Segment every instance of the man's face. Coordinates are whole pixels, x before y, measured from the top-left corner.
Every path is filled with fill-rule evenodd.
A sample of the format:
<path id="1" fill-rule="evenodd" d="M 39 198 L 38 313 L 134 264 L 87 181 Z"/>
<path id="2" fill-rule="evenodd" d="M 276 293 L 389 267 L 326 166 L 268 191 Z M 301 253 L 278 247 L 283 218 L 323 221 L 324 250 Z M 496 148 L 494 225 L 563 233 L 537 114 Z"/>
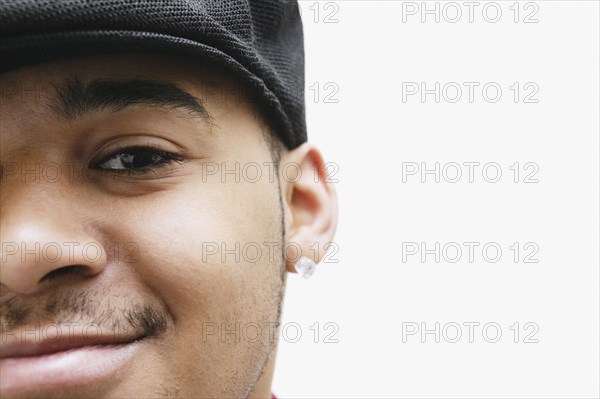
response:
<path id="1" fill-rule="evenodd" d="M 3 397 L 85 397 L 241 397 L 249 394 L 272 357 L 284 283 L 282 203 L 277 173 L 260 118 L 235 84 L 210 69 L 193 67 L 180 61 L 140 56 L 126 56 L 57 62 L 2 74 L 1 133 L 1 224 L 2 258 L 0 296 L 2 342 L 0 386 Z"/>

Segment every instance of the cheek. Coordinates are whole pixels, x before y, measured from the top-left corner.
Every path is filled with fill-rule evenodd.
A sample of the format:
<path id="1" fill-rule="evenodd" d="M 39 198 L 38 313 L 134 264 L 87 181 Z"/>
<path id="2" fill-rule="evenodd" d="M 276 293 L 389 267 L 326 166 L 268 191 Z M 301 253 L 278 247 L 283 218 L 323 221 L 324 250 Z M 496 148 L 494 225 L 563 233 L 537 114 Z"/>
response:
<path id="1" fill-rule="evenodd" d="M 195 178 L 167 192 L 125 201 L 119 212 L 121 241 L 135 242 L 138 250 L 134 267 L 142 279 L 171 309 L 180 330 L 197 330 L 200 322 L 211 321 L 254 322 L 275 317 L 273 311 L 278 305 L 273 294 L 281 289 L 281 244 L 279 202 L 276 184 L 268 182 L 206 182 Z"/>
<path id="2" fill-rule="evenodd" d="M 211 392 L 218 385 L 226 386 L 237 380 L 240 386 L 246 386 L 254 381 L 276 339 L 274 327 L 278 320 L 278 313 L 283 286 L 281 275 L 282 262 L 280 252 L 269 254 L 265 251 L 264 242 L 281 243 L 278 191 L 273 185 L 208 183 L 195 181 L 147 202 L 137 213 L 137 229 L 131 228 L 127 234 L 139 243 L 139 263 L 135 266 L 144 282 L 169 308 L 174 318 L 174 327 L 165 341 L 168 357 L 165 364 L 177 364 L 181 374 L 195 381 L 193 386 L 199 387 L 199 392 Z M 250 243 L 260 244 L 263 253 L 255 263 L 253 254 L 242 249 Z M 260 330 L 260 338 L 251 342 L 243 335 L 251 333 L 254 340 L 258 333 L 247 326 L 257 326 Z M 232 364 L 237 364 L 237 374 L 231 375 Z M 223 381 L 217 384 L 215 375 L 223 376 Z"/>

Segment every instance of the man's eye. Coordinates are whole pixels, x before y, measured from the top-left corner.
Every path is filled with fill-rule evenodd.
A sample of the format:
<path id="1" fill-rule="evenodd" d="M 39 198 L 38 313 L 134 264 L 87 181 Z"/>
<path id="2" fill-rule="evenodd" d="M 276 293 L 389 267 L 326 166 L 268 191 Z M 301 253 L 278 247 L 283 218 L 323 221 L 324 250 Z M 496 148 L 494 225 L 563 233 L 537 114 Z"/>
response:
<path id="1" fill-rule="evenodd" d="M 155 168 L 174 162 L 182 161 L 181 157 L 175 154 L 149 147 L 130 147 L 119 151 L 103 159 L 95 164 L 92 168 L 111 171 L 149 171 Z"/>

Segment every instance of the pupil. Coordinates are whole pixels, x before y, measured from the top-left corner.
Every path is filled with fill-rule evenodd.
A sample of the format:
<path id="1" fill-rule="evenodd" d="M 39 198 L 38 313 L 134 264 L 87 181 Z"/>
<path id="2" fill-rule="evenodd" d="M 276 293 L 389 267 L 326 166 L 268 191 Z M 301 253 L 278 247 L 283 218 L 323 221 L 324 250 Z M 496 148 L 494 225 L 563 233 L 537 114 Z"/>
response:
<path id="1" fill-rule="evenodd" d="M 135 151 L 131 151 L 127 153 L 123 153 L 119 155 L 120 160 L 122 164 L 125 169 L 139 169 L 160 162 L 161 156 L 150 151 L 142 150 L 137 150 Z"/>
<path id="2" fill-rule="evenodd" d="M 156 158 L 155 154 L 154 154 L 147 152 L 140 151 L 133 154 L 132 160 L 132 164 L 134 168 L 141 168 L 157 161 L 155 158 Z"/>

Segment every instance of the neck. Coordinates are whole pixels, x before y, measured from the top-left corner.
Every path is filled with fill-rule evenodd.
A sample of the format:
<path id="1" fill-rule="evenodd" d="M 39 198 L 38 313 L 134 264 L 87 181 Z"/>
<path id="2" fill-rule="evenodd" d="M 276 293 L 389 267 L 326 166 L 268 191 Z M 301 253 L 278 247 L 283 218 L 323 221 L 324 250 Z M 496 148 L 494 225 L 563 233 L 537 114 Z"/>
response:
<path id="1" fill-rule="evenodd" d="M 276 345 L 269 355 L 262 373 L 257 382 L 255 386 L 248 397 L 254 399 L 272 399 L 272 394 L 271 389 L 276 357 L 277 350 Z"/>

